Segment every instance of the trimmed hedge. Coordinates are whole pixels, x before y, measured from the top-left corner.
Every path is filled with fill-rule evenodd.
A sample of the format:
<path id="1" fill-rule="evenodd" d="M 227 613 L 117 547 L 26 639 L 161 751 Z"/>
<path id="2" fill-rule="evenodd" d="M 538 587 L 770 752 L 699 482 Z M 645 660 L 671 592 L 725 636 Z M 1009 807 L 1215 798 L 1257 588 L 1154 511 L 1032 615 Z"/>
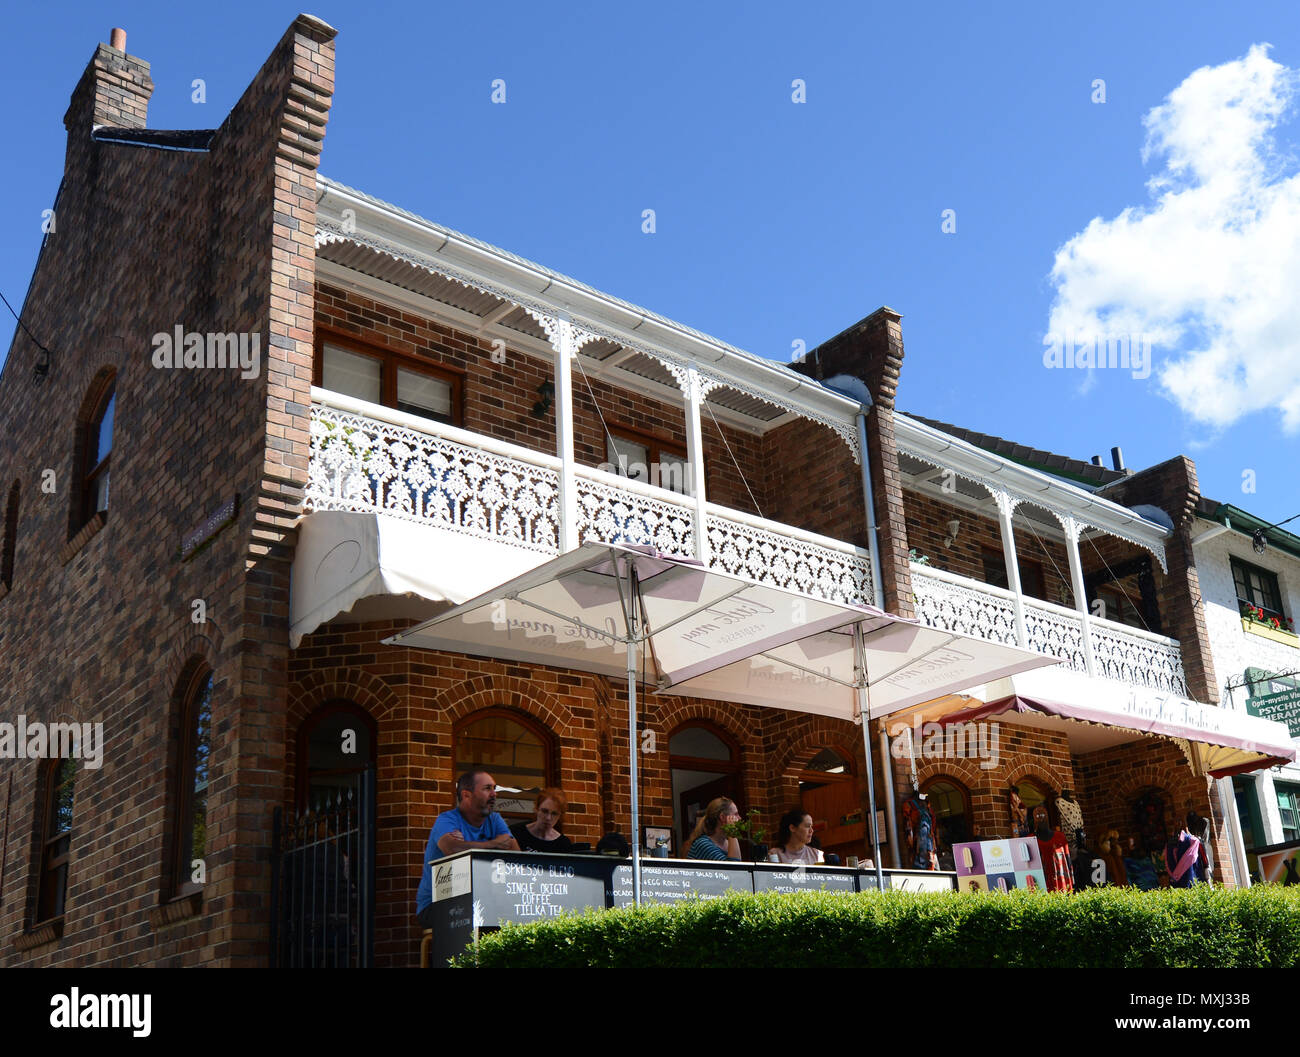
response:
<path id="1" fill-rule="evenodd" d="M 1073 895 L 1040 892 L 976 893 L 749 894 L 636 909 L 598 911 L 502 928 L 452 963 L 458 967 L 612 968 L 915 967 L 1116 967 L 1294 967 L 1300 964 L 1300 887 L 1263 886 L 1234 890 L 1200 885 L 1188 890 L 1093 889 Z"/>

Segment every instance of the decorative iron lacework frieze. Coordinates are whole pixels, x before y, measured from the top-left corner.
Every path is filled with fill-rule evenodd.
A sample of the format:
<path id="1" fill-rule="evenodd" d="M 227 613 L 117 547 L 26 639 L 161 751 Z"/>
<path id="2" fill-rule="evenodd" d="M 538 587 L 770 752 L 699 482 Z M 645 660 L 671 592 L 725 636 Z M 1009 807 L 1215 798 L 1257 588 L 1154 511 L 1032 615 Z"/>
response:
<path id="1" fill-rule="evenodd" d="M 548 554 L 558 553 L 559 475 L 551 470 L 465 446 L 438 437 L 314 404 L 311 411 L 311 445 L 306 502 L 313 510 L 372 511 L 487 538 L 503 540 Z"/>
<path id="2" fill-rule="evenodd" d="M 1036 605 L 1033 600 L 1026 598 L 1024 604 L 1024 614 L 1029 648 L 1037 652 L 1060 658 L 1064 666 L 1083 673 L 1087 670 L 1083 639 L 1083 628 L 1081 619 L 1076 615 L 1068 615 Z"/>
<path id="3" fill-rule="evenodd" d="M 1187 688 L 1179 643 L 1172 641 L 1154 641 L 1109 625 L 1101 625 L 1095 620 L 1090 622 L 1094 632 L 1094 656 L 1100 674 L 1113 679 L 1187 697 Z"/>
<path id="4" fill-rule="evenodd" d="M 585 319 L 573 318 L 571 322 L 577 344 L 573 351 L 592 338 L 601 338 L 653 358 L 671 370 L 679 382 L 687 370 L 694 368 L 703 384 L 710 388 L 725 386 L 778 408 L 822 425 L 836 433 L 848 445 L 856 463 L 862 463 L 856 422 L 840 421 L 769 392 L 728 377 L 692 360 L 643 343 L 628 335 L 618 333 Z M 327 219 L 322 218 L 317 221 L 316 247 L 344 241 L 360 245 L 458 283 L 467 288 L 492 295 L 526 310 L 546 331 L 554 344 L 557 332 L 555 320 L 569 320 L 569 314 L 553 306 L 548 306 L 507 289 L 373 236 L 355 232 L 344 232 Z"/>
<path id="5" fill-rule="evenodd" d="M 941 463 L 932 456 L 900 439 L 897 444 L 899 452 L 985 488 L 1001 505 L 1010 501 L 1010 514 L 1019 503 L 1028 503 L 1049 511 L 1061 522 L 1063 531 L 1070 532 L 1066 522 L 1073 522 L 1076 532 L 1090 528 L 1129 542 L 1151 553 L 1157 560 L 1164 571 L 1168 571 L 1165 549 L 1160 545 L 1113 527 L 1094 524 L 1078 512 L 1046 500 L 1040 494 L 1026 495 L 1008 488 L 1005 481 L 997 481 Z"/>
<path id="6" fill-rule="evenodd" d="M 605 484 L 579 477 L 577 481 L 578 515 L 578 542 L 620 543 L 653 546 L 661 552 L 676 557 L 692 557 L 694 553 L 694 515 L 689 508 L 667 501 L 646 497 Z"/>
<path id="7" fill-rule="evenodd" d="M 1014 603 L 997 595 L 960 586 L 929 575 L 914 563 L 910 572 L 917 616 L 929 626 L 1009 645 L 1017 645 Z"/>
<path id="8" fill-rule="evenodd" d="M 711 565 L 725 572 L 764 584 L 817 596 L 836 602 L 872 604 L 873 591 L 869 558 L 757 528 L 725 517 L 709 514 L 707 521 Z"/>

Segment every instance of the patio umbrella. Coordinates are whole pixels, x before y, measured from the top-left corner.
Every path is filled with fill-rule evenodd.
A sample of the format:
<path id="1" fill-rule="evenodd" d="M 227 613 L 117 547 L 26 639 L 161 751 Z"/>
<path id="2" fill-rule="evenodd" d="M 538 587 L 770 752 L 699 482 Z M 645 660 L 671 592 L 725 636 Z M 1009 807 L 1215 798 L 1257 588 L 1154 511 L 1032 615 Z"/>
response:
<path id="1" fill-rule="evenodd" d="M 386 643 L 571 668 L 627 679 L 634 903 L 640 903 L 640 845 L 637 764 L 637 686 L 642 677 L 662 690 L 829 715 L 862 721 L 877 876 L 880 866 L 867 720 L 971 685 L 1055 661 L 1038 654 L 930 629 L 870 606 L 841 604 L 747 581 L 642 547 L 587 543 L 432 619 L 386 639 Z M 638 649 L 647 651 L 646 671 L 639 670 Z"/>

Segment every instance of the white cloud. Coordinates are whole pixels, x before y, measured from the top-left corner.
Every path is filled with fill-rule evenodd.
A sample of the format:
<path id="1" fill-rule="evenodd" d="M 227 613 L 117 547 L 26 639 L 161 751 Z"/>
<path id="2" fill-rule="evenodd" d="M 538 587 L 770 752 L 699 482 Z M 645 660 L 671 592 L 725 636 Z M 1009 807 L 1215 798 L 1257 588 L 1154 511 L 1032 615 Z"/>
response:
<path id="1" fill-rule="evenodd" d="M 1300 169 L 1294 156 L 1279 153 L 1273 135 L 1296 98 L 1300 75 L 1268 57 L 1269 45 L 1255 45 L 1244 58 L 1194 71 L 1147 117 L 1143 160 L 1163 165 L 1147 183 L 1151 204 L 1126 208 L 1112 220 L 1096 218 L 1058 250 L 1051 275 L 1057 290 L 1048 330 L 1055 334 L 1146 334 L 1152 341 L 1160 386 L 1187 414 L 1220 429 L 1251 413 L 1272 408 L 1280 412 L 1286 432 L 1300 431 Z"/>

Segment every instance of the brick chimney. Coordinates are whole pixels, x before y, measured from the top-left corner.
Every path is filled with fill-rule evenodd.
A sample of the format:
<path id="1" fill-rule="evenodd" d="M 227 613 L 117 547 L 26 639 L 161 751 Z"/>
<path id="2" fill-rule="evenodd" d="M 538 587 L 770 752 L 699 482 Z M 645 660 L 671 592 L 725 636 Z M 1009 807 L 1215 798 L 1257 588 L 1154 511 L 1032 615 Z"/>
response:
<path id="1" fill-rule="evenodd" d="M 894 426 L 895 396 L 904 354 L 899 312 L 883 306 L 855 324 L 811 350 L 803 361 L 792 364 L 793 370 L 823 382 L 838 375 L 852 375 L 864 382 L 873 401 L 866 423 L 885 609 L 904 616 L 913 616 L 906 524 Z"/>
<path id="2" fill-rule="evenodd" d="M 71 137 L 86 137 L 95 126 L 105 125 L 120 128 L 141 129 L 146 128 L 148 103 L 153 90 L 149 63 L 125 53 L 126 32 L 115 27 L 111 34 L 111 44 L 99 44 L 73 93 L 63 121 Z"/>

